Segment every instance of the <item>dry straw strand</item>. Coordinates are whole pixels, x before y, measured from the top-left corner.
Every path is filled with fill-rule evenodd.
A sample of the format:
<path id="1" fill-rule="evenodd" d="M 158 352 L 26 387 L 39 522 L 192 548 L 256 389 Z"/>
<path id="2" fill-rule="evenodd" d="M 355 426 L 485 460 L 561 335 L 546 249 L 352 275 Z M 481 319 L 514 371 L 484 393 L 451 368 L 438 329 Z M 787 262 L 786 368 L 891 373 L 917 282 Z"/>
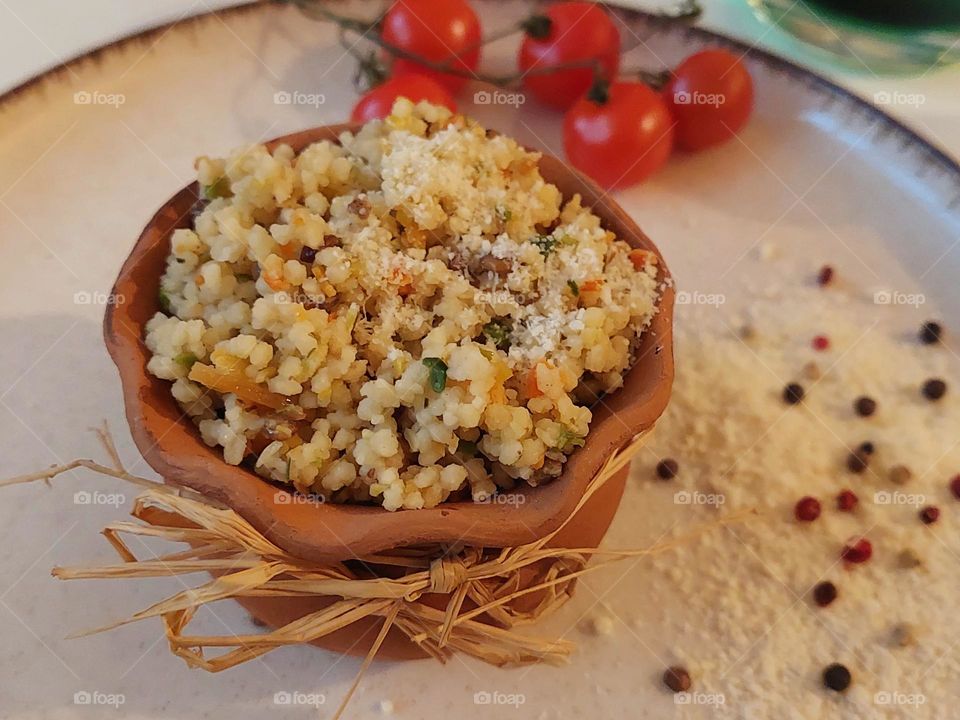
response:
<path id="1" fill-rule="evenodd" d="M 50 479 L 80 467 L 146 488 L 134 501 L 131 515 L 139 522 L 114 522 L 102 531 L 123 562 L 119 564 L 69 568 L 55 567 L 51 573 L 61 579 L 166 577 L 205 571 L 214 575 L 212 581 L 181 591 L 129 617 L 81 634 L 99 632 L 151 617 L 161 617 L 171 652 L 193 666 L 215 673 L 248 661 L 282 646 L 311 642 L 366 618 L 383 618 L 378 635 L 335 717 L 339 717 L 391 628 L 400 632 L 441 663 L 453 652 L 461 652 L 497 666 L 565 663 L 575 648 L 570 641 L 544 639 L 523 634 L 516 629 L 552 613 L 571 597 L 575 581 L 586 573 L 628 557 L 639 557 L 672 549 L 711 528 L 742 521 L 750 511 L 730 516 L 681 538 L 640 549 L 555 548 L 547 546 L 569 519 L 548 536 L 527 545 L 500 549 L 434 546 L 398 549 L 363 558 L 364 566 L 387 566 L 407 572 L 399 578 L 359 576 L 342 564 L 320 565 L 293 557 L 272 543 L 235 512 L 196 494 L 132 475 L 125 470 L 106 427 L 95 429 L 111 460 L 112 468 L 89 460 L 79 460 L 1 482 L 0 486 Z M 194 636 L 185 634 L 199 607 L 225 599 L 249 597 L 315 597 L 331 601 L 324 608 L 268 632 L 254 635 Z M 573 514 L 579 512 L 591 495 L 628 463 L 644 444 L 647 431 L 610 456 L 586 489 Z M 124 536 L 146 536 L 189 545 L 188 549 L 144 559 L 138 558 L 125 541 Z M 438 609 L 419 600 L 424 593 L 447 595 L 446 606 Z"/>

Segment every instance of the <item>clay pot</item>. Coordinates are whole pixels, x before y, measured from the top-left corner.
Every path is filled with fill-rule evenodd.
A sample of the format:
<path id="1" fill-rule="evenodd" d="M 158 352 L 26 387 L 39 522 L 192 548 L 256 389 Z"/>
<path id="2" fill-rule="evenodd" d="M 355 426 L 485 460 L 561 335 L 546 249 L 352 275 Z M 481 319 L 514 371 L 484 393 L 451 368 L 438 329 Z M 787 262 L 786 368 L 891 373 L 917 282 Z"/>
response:
<path id="1" fill-rule="evenodd" d="M 374 506 L 295 503 L 290 493 L 244 468 L 225 464 L 219 451 L 205 446 L 195 426 L 183 414 L 170 393 L 170 383 L 146 373 L 150 353 L 143 342 L 145 323 L 158 311 L 158 292 L 173 229 L 189 227 L 200 188 L 194 182 L 169 199 L 148 223 L 123 266 L 112 291 L 124 301 L 109 305 L 104 322 L 105 343 L 121 377 L 127 419 L 134 439 L 145 460 L 168 482 L 189 487 L 232 508 L 274 543 L 293 555 L 317 562 L 338 561 L 401 546 L 455 542 L 484 547 L 509 547 L 531 542 L 552 532 L 570 515 L 586 487 L 608 457 L 638 433 L 652 426 L 667 405 L 673 377 L 672 320 L 674 297 L 672 286 L 664 289 L 659 311 L 642 338 L 637 362 L 624 377 L 624 386 L 597 406 L 585 444 L 570 457 L 561 476 L 546 486 L 524 489 L 525 502 L 518 505 L 454 502 L 423 510 L 389 512 Z M 618 238 L 659 255 L 659 251 L 620 207 L 600 188 L 553 156 L 544 155 L 539 165 L 543 177 L 558 186 L 565 199 L 579 192 L 585 207 L 592 209 Z M 561 535 L 567 546 L 597 546 L 618 506 L 626 473 L 622 473 L 590 501 Z M 243 603 L 270 625 L 283 624 L 306 611 L 300 600 L 250 599 Z M 349 125 L 338 125 L 308 130 L 271 141 L 270 148 L 284 142 L 298 152 L 310 143 L 325 139 L 335 140 Z M 345 651 L 358 633 L 354 627 L 342 638 L 327 638 L 323 645 Z M 661 256 L 659 266 L 664 280 L 669 274 Z M 351 651 L 364 652 L 362 642 Z"/>

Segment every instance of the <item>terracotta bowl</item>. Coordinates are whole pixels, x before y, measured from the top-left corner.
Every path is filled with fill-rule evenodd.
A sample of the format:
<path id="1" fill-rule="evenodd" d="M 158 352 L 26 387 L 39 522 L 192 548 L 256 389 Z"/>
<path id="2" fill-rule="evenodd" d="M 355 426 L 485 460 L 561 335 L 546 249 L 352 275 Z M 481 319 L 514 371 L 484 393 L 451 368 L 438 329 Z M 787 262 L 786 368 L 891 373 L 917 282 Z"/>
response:
<path id="1" fill-rule="evenodd" d="M 199 193 L 195 182 L 168 199 L 146 226 L 119 274 L 112 292 L 125 301 L 109 305 L 104 322 L 105 342 L 122 380 L 126 414 L 135 442 L 148 463 L 169 482 L 187 486 L 234 509 L 273 542 L 292 554 L 317 562 L 338 561 L 401 546 L 456 542 L 493 548 L 526 544 L 555 530 L 570 515 L 582 493 L 609 455 L 656 421 L 668 402 L 673 374 L 672 333 L 673 289 L 664 290 L 658 313 L 643 337 L 637 362 L 627 374 L 623 388 L 598 404 L 585 445 L 571 456 L 561 476 L 548 485 L 525 490 L 525 503 L 516 505 L 455 502 L 424 510 L 388 512 L 379 507 L 290 502 L 291 494 L 244 468 L 225 464 L 220 453 L 204 444 L 198 431 L 178 407 L 170 392 L 170 383 L 147 374 L 146 367 L 150 354 L 143 341 L 145 324 L 158 310 L 158 291 L 173 229 L 189 227 Z M 544 155 L 539 166 L 543 177 L 558 186 L 565 199 L 579 192 L 585 202 L 617 236 L 633 246 L 660 253 L 626 213 L 597 186 L 554 157 Z M 267 145 L 289 144 L 296 152 L 321 139 L 335 140 L 350 125 L 337 125 L 308 130 L 273 140 Z M 619 502 L 619 492 L 609 493 L 593 529 L 603 528 L 593 544 L 598 543 Z M 661 257 L 659 266 L 665 279 L 668 271 Z"/>

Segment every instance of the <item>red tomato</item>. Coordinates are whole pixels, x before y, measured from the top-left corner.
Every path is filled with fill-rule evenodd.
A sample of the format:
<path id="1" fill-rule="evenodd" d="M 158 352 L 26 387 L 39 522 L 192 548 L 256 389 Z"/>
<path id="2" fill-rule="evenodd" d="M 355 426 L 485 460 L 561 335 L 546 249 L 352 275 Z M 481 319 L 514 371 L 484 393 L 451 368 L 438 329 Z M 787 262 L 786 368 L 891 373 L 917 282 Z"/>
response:
<path id="1" fill-rule="evenodd" d="M 392 77 L 364 94 L 356 104 L 351 113 L 351 120 L 355 122 L 364 122 L 377 118 L 384 118 L 389 115 L 394 102 L 399 97 L 405 97 L 415 102 L 425 100 L 434 104 L 446 106 L 452 111 L 456 111 L 456 105 L 448 90 L 432 79 L 423 75 L 405 74 Z"/>
<path id="2" fill-rule="evenodd" d="M 479 20 L 466 0 L 396 0 L 385 15 L 382 25 L 382 38 L 392 45 L 436 63 L 440 63 L 451 60 L 451 66 L 459 69 L 474 70 L 478 66 L 480 57 L 481 28 Z M 393 60 L 393 73 L 398 74 L 413 72 L 428 76 L 439 82 L 452 92 L 456 91 L 466 82 L 465 78 L 433 70 L 413 61 L 398 57 Z"/>
<path id="3" fill-rule="evenodd" d="M 721 48 L 698 52 L 688 57 L 673 71 L 673 76 L 664 89 L 664 98 L 677 124 L 676 131 L 677 146 L 686 151 L 698 151 L 721 143 L 732 137 L 746 124 L 753 107 L 753 84 L 750 74 L 737 56 Z"/>
<path id="4" fill-rule="evenodd" d="M 519 51 L 518 62 L 520 70 L 524 72 L 553 65 L 596 59 L 599 63 L 602 76 L 609 81 L 616 76 L 620 61 L 620 37 L 613 21 L 604 9 L 592 2 L 561 2 L 550 6 L 544 16 L 549 19 L 547 34 L 542 37 L 534 37 L 535 22 L 528 28 Z M 582 67 L 541 74 L 528 74 L 523 77 L 523 84 L 536 98 L 545 104 L 560 109 L 566 109 L 590 89 L 594 75 L 593 67 Z"/>
<path id="5" fill-rule="evenodd" d="M 563 131 L 565 153 L 570 163 L 606 188 L 619 188 L 641 182 L 661 167 L 669 157 L 673 144 L 673 121 L 662 98 L 646 85 L 638 82 L 616 82 L 610 85 L 606 103 L 600 103 L 593 99 L 591 93 L 577 101 L 565 115 Z"/>

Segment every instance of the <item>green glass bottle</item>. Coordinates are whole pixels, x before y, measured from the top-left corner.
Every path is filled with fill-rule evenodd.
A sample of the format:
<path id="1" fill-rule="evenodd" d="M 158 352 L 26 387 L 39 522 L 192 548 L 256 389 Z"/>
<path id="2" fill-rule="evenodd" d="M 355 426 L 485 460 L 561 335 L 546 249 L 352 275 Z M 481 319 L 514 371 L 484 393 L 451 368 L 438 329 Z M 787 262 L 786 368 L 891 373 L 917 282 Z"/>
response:
<path id="1" fill-rule="evenodd" d="M 853 69 L 876 74 L 925 72 L 933 67 L 960 61 L 960 0 L 800 0 L 749 0 L 764 19 L 831 54 L 835 60 Z"/>

